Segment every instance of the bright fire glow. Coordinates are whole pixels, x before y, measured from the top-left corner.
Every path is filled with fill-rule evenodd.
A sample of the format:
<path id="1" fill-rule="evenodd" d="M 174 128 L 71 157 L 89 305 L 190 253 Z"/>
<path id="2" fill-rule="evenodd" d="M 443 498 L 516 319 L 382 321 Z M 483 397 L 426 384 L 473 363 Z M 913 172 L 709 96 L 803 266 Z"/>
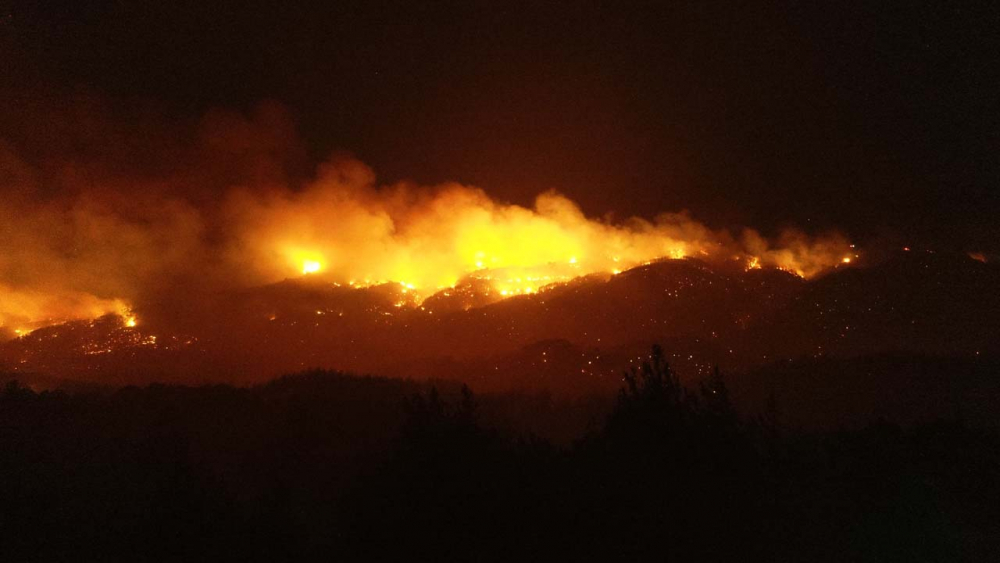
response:
<path id="1" fill-rule="evenodd" d="M 265 281 L 276 281 L 295 275 L 324 273 L 324 279 L 359 287 L 391 282 L 402 283 L 421 298 L 454 286 L 469 276 L 488 281 L 502 297 L 533 293 L 550 284 L 594 273 L 614 274 L 658 259 L 694 257 L 708 260 L 742 254 L 753 267 L 778 267 L 806 278 L 841 261 L 849 242 L 836 236 L 816 240 L 789 232 L 774 243 L 748 230 L 739 239 L 724 231 L 713 231 L 683 214 L 662 214 L 651 220 L 635 218 L 617 224 L 588 218 L 573 201 L 552 191 L 539 195 L 532 208 L 495 202 L 480 190 L 452 184 L 431 188 L 418 188 L 408 185 L 377 188 L 371 170 L 356 161 L 345 161 L 327 168 L 315 184 L 297 192 L 281 191 L 235 199 L 231 216 L 236 218 L 238 246 L 247 250 L 240 262 L 253 264 Z"/>
<path id="2" fill-rule="evenodd" d="M 543 292 L 547 286 L 591 274 L 615 274 L 661 259 L 691 258 L 728 263 L 735 257 L 750 268 L 774 266 L 806 278 L 846 260 L 850 244 L 839 236 L 816 238 L 790 232 L 770 241 L 750 230 L 738 234 L 713 230 L 682 213 L 614 221 L 586 217 L 574 201 L 553 191 L 540 194 L 530 207 L 497 202 L 477 188 L 453 184 L 430 187 L 376 185 L 373 172 L 357 160 L 339 160 L 322 165 L 314 182 L 294 187 L 268 185 L 234 189 L 209 206 L 151 195 L 147 201 L 99 191 L 78 200 L 68 198 L 55 204 L 0 204 L 0 224 L 9 225 L 7 239 L 0 241 L 0 339 L 67 320 L 119 313 L 131 327 L 135 316 L 120 313 L 127 303 L 171 303 L 170 299 L 186 299 L 190 289 L 226 289 L 266 284 L 305 275 L 358 288 L 391 282 L 402 284 L 409 302 L 417 303 L 470 277 L 487 281 L 498 296 L 508 297 Z"/>

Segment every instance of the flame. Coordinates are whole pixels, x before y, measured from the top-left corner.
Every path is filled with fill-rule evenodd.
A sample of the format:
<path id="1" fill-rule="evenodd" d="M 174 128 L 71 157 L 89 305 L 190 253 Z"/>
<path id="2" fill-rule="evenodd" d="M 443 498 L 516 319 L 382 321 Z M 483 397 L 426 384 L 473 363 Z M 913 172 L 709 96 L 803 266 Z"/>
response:
<path id="1" fill-rule="evenodd" d="M 358 161 L 348 160 L 328 164 L 314 183 L 299 191 L 279 189 L 257 194 L 242 192 L 229 199 L 229 214 L 236 224 L 240 263 L 251 264 L 259 279 L 276 281 L 291 276 L 325 272 L 323 278 L 357 287 L 398 281 L 423 297 L 455 285 L 469 276 L 488 281 L 502 297 L 533 293 L 547 285 L 594 273 L 612 274 L 659 259 L 681 259 L 693 256 L 708 260 L 735 254 L 746 256 L 752 267 L 778 267 L 807 278 L 840 262 L 849 243 L 836 235 L 816 240 L 797 233 L 785 233 L 775 245 L 750 230 L 739 240 L 724 231 L 713 231 L 683 214 L 662 214 L 651 220 L 635 218 L 615 223 L 587 218 L 573 201 L 555 192 L 542 193 L 531 208 L 495 202 L 480 189 L 454 184 L 423 188 L 407 184 L 377 188 L 372 171 Z"/>
<path id="2" fill-rule="evenodd" d="M 78 291 L 64 291 L 41 288 L 13 288 L 0 282 L 0 340 L 24 336 L 42 327 L 82 318 L 95 318 L 108 314 L 118 314 L 129 307 L 120 299 L 103 299 Z"/>
<path id="3" fill-rule="evenodd" d="M 357 288 L 396 281 L 410 304 L 471 278 L 485 280 L 500 297 L 537 294 L 548 286 L 588 274 L 615 274 L 660 259 L 730 260 L 734 254 L 751 268 L 776 267 L 806 278 L 840 263 L 849 249 L 847 241 L 837 236 L 814 238 L 789 231 L 773 242 L 748 229 L 740 236 L 710 229 L 681 212 L 615 222 L 587 217 L 570 198 L 552 191 L 540 194 L 531 207 L 498 202 L 478 188 L 456 184 L 422 187 L 406 183 L 379 187 L 372 171 L 359 161 L 339 159 L 321 166 L 313 182 L 293 188 L 279 183 L 231 189 L 214 205 L 199 206 L 180 198 L 153 191 L 142 200 L 110 190 L 48 201 L 0 204 L 0 226 L 8 235 L 0 244 L 0 330 L 9 336 L 50 324 L 118 312 L 128 328 L 138 322 L 129 305 L 139 303 L 170 309 L 172 301 L 188 299 L 192 288 L 218 290 L 277 282 L 290 277 L 311 276 Z"/>

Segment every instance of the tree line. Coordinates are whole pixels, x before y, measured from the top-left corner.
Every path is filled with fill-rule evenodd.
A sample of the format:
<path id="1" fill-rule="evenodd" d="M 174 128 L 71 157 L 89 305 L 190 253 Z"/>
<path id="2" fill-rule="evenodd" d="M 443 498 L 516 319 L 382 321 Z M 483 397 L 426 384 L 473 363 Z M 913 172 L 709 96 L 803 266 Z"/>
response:
<path id="1" fill-rule="evenodd" d="M 717 372 L 693 389 L 683 387 L 657 347 L 646 361 L 624 375 L 622 388 L 608 415 L 571 443 L 559 445 L 539 436 L 495 426 L 484 420 L 480 400 L 468 388 L 319 372 L 302 374 L 253 388 L 153 386 L 98 393 L 35 392 L 11 383 L 0 394 L 0 553 L 7 560 L 294 560 L 417 559 L 501 561 L 555 558 L 566 560 L 785 561 L 988 560 L 1000 545 L 1000 441 L 994 431 L 968 427 L 956 418 L 903 427 L 877 418 L 861 429 L 805 432 L 784 427 L 777 405 L 751 418 L 733 410 L 723 376 Z"/>

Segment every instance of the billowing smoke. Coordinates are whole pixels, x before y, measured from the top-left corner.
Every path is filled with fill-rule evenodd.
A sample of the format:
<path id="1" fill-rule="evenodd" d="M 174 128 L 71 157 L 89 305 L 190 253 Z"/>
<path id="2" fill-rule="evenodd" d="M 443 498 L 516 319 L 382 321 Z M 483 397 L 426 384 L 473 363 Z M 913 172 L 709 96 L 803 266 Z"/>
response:
<path id="1" fill-rule="evenodd" d="M 633 218 L 616 224 L 587 218 L 571 200 L 555 192 L 541 193 L 531 209 L 499 202 L 477 188 L 455 184 L 420 186 L 407 183 L 380 187 L 371 168 L 350 157 L 335 156 L 309 172 L 291 120 L 279 106 L 264 103 L 248 116 L 216 111 L 196 121 L 175 121 L 156 113 L 121 116 L 100 101 L 88 100 L 57 108 L 27 106 L 15 116 L 3 115 L 5 130 L 14 132 L 0 143 L 0 339 L 45 325 L 131 309 L 156 315 L 171 310 L 198 290 L 198 295 L 307 275 L 342 284 L 367 285 L 389 281 L 405 284 L 424 298 L 471 275 L 490 279 L 503 294 L 531 293 L 547 284 L 594 272 L 614 273 L 655 259 L 691 257 L 745 263 L 747 267 L 775 266 L 809 277 L 841 261 L 850 252 L 846 241 L 837 235 L 816 239 L 789 232 L 772 243 L 750 230 L 738 236 L 709 229 L 685 214 L 662 214 L 651 220 Z"/>
<path id="2" fill-rule="evenodd" d="M 746 231 L 739 242 L 726 232 L 714 232 L 684 214 L 661 214 L 652 221 L 633 218 L 617 225 L 586 218 L 574 202 L 555 192 L 539 194 L 532 209 L 496 202 L 480 189 L 453 184 L 431 187 L 404 185 L 377 187 L 374 173 L 360 162 L 347 159 L 324 163 L 315 182 L 298 191 L 283 189 L 254 193 L 243 190 L 232 193 L 224 206 L 232 242 L 230 260 L 269 280 L 301 274 L 322 273 L 340 282 L 366 284 L 394 281 L 431 291 L 451 286 L 470 273 L 493 277 L 498 283 L 520 283 L 511 291 L 537 289 L 539 283 L 595 272 L 612 272 L 661 258 L 742 259 L 749 252 L 762 265 L 783 267 L 807 277 L 843 259 L 848 245 L 838 237 L 814 240 L 788 232 L 776 248 L 752 231 Z"/>

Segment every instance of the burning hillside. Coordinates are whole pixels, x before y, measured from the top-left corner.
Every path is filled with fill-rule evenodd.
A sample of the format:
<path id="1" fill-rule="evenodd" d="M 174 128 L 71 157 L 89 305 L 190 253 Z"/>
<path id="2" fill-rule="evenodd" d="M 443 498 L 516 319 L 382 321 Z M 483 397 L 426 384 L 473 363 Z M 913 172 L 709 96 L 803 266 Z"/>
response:
<path id="1" fill-rule="evenodd" d="M 525 379 L 525 370 L 549 370 L 595 381 L 611 377 L 653 341 L 664 343 L 676 361 L 698 374 L 713 364 L 742 367 L 795 357 L 902 348 L 968 354 L 990 349 L 979 324 L 969 321 L 965 332 L 931 334 L 921 313 L 931 305 L 960 319 L 968 304 L 927 291 L 902 304 L 907 289 L 891 285 L 928 282 L 927 272 L 892 272 L 886 285 L 871 281 L 882 269 L 840 234 L 812 236 L 791 230 L 768 239 L 755 231 L 714 229 L 681 212 L 623 219 L 589 216 L 571 199 L 553 191 L 540 194 L 530 206 L 495 200 L 478 188 L 454 183 L 426 186 L 408 182 L 379 184 L 372 169 L 351 157 L 335 156 L 308 173 L 296 165 L 303 150 L 282 108 L 264 105 L 249 118 L 221 112 L 184 125 L 102 118 L 99 106 L 53 117 L 40 114 L 0 148 L 0 184 L 6 192 L 0 207 L 0 367 L 7 371 L 120 381 L 160 379 L 242 381 L 312 366 L 419 377 L 475 375 L 494 387 Z M 995 267 L 983 254 L 949 267 L 959 281 L 981 280 L 969 292 L 984 304 L 992 298 L 980 278 Z"/>
<path id="2" fill-rule="evenodd" d="M 0 365 L 23 376 L 45 374 L 70 379 L 136 383 L 158 380 L 246 382 L 316 366 L 398 376 L 463 379 L 482 389 L 543 389 L 572 394 L 616 387 L 622 369 L 643 356 L 652 342 L 662 342 L 682 376 L 706 375 L 716 364 L 730 371 L 806 358 L 852 358 L 867 354 L 912 353 L 987 358 L 1000 354 L 989 327 L 1000 327 L 1000 304 L 991 288 L 1000 283 L 996 267 L 960 256 L 902 252 L 883 263 L 868 267 L 844 266 L 814 281 L 774 268 L 747 269 L 744 264 L 668 259 L 613 274 L 596 274 L 546 286 L 533 294 L 507 298 L 475 276 L 422 300 L 399 282 L 357 288 L 306 276 L 269 285 L 191 296 L 189 307 L 178 309 L 174 324 L 139 318 L 134 326 L 117 314 L 40 329 L 0 346 Z"/>
<path id="3" fill-rule="evenodd" d="M 592 274 L 612 275 L 659 259 L 692 257 L 715 263 L 737 262 L 749 268 L 776 267 L 807 278 L 852 258 L 855 253 L 839 235 L 813 239 L 789 231 L 772 244 L 750 230 L 737 237 L 725 231 L 714 231 L 682 214 L 661 214 L 652 221 L 637 218 L 616 222 L 587 218 L 571 200 L 553 192 L 540 195 L 532 208 L 496 202 L 479 189 L 453 184 L 425 188 L 406 184 L 379 187 L 371 170 L 355 160 L 339 160 L 322 166 L 317 177 L 298 188 L 271 185 L 227 188 L 216 201 L 199 205 L 160 186 L 139 185 L 76 193 L 67 188 L 45 197 L 30 173 L 9 179 L 14 197 L 0 205 L 0 223 L 4 228 L 0 264 L 0 327 L 8 339 L 47 325 L 119 312 L 130 307 L 150 316 L 168 316 L 196 288 L 223 291 L 278 282 L 283 279 L 307 276 L 340 286 L 363 287 L 396 284 L 416 303 L 446 290 L 464 291 L 471 283 L 483 287 L 482 293 L 502 298 L 535 293 L 552 284 Z"/>

